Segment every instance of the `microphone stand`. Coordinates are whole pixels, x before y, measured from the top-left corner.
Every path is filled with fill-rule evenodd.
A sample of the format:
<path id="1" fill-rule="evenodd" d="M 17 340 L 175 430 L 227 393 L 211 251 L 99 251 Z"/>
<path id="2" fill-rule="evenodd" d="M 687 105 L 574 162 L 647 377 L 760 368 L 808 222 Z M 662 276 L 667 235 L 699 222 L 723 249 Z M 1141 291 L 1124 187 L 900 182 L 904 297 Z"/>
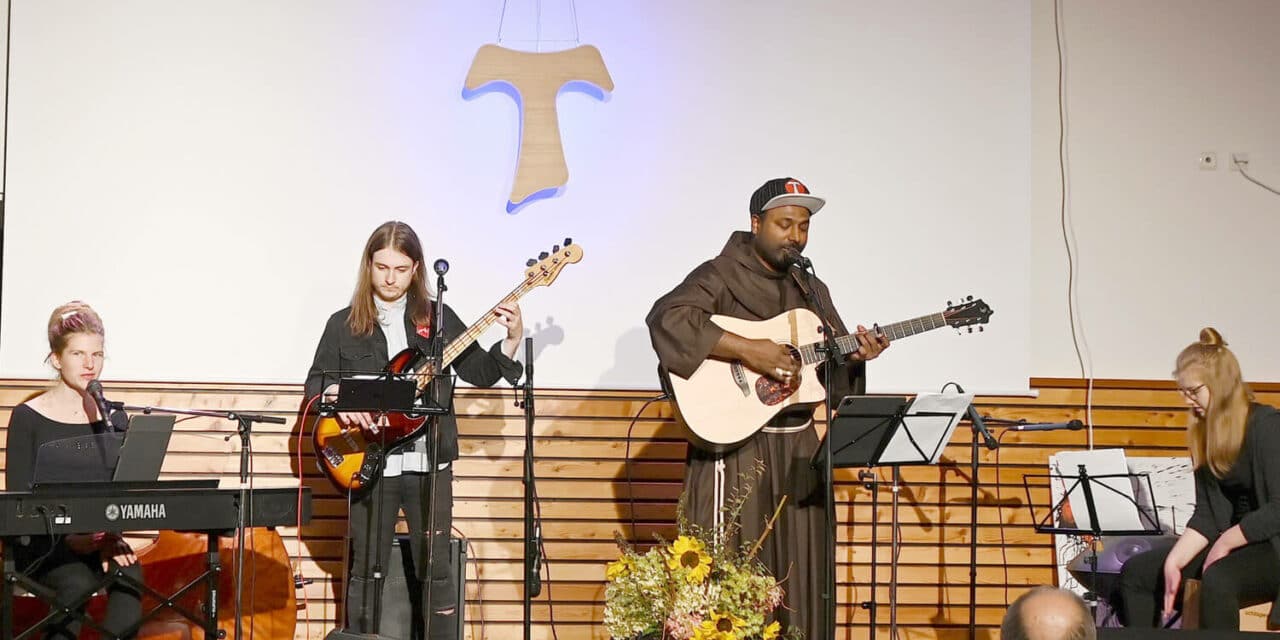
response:
<path id="1" fill-rule="evenodd" d="M 815 350 L 826 362 L 823 372 L 823 382 L 826 393 L 824 408 L 827 432 L 824 444 L 823 462 L 824 507 L 826 522 L 824 552 L 825 577 L 824 610 L 824 637 L 834 640 L 836 617 L 836 582 L 835 578 L 836 556 L 836 537 L 837 533 L 834 491 L 833 454 L 830 443 L 833 411 L 833 370 L 838 364 L 837 360 L 842 354 L 832 335 L 825 308 L 815 290 L 816 272 L 808 259 L 801 258 L 796 262 L 805 267 L 800 269 L 808 282 L 807 286 L 801 286 L 802 291 L 816 311 L 822 324 L 820 328 L 823 338 L 822 343 L 815 346 Z M 798 276 L 795 282 L 800 283 Z"/>
<path id="2" fill-rule="evenodd" d="M 977 543 L 979 464 L 979 439 L 982 439 L 987 449 L 992 450 L 998 449 L 999 443 L 991 434 L 972 403 L 967 410 L 967 416 L 971 424 L 971 462 L 970 467 L 971 501 L 969 536 L 970 553 L 969 570 L 968 640 L 976 640 L 976 600 L 977 578 L 977 559 L 978 547 Z M 949 382 L 941 388 L 944 393 L 947 387 L 954 385 L 959 393 L 965 393 L 959 383 Z"/>
<path id="3" fill-rule="evenodd" d="M 245 538 L 245 529 L 252 524 L 248 522 L 248 514 L 252 509 L 252 494 L 248 492 L 251 424 L 256 423 L 287 424 L 286 418 L 233 411 L 192 410 L 150 406 L 133 406 L 116 403 L 107 403 L 113 406 L 119 404 L 119 408 L 128 411 L 138 411 L 146 415 L 159 412 L 168 414 L 220 418 L 235 421 L 237 425 L 236 435 L 240 436 L 240 464 L 239 473 L 240 489 L 235 558 L 236 576 L 234 613 L 236 622 L 233 636 L 235 640 L 242 640 L 241 616 L 243 601 L 243 578 Z M 228 440 L 233 436 L 229 435 L 223 440 Z"/>
<path id="4" fill-rule="evenodd" d="M 532 354 L 534 340 L 530 337 L 525 340 L 525 380 L 522 386 L 523 396 L 516 404 L 523 408 L 525 420 L 525 443 L 523 459 L 524 511 L 523 599 L 523 640 L 531 640 L 531 611 L 532 599 L 540 594 L 541 539 L 540 524 L 535 514 L 535 500 L 536 494 L 534 460 L 534 442 L 533 438 L 535 415 Z"/>
<path id="5" fill-rule="evenodd" d="M 432 418 L 429 460 L 429 477 L 430 513 L 427 514 L 426 565 L 427 574 L 423 582 L 424 619 L 423 638 L 431 638 L 431 626 L 435 613 L 432 604 L 432 575 L 435 559 L 436 512 L 437 486 L 439 474 L 439 416 Z M 436 285 L 437 292 L 432 315 L 433 330 L 432 335 L 432 352 L 430 356 L 432 379 L 428 384 L 433 403 L 439 399 L 440 386 L 444 367 L 443 354 L 445 339 L 443 294 L 448 290 L 444 277 L 448 270 L 448 262 L 438 259 L 433 266 L 438 279 Z M 463 602 L 455 603 L 455 615 L 462 616 Z M 444 404 L 436 403 L 438 407 Z"/>

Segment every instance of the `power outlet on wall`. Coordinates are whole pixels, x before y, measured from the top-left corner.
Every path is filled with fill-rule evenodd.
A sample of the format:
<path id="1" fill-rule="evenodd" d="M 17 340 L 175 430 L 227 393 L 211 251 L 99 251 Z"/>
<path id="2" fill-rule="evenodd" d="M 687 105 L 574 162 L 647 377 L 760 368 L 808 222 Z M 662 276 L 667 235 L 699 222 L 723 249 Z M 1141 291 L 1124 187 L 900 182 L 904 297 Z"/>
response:
<path id="1" fill-rule="evenodd" d="M 1249 154 L 1246 152 L 1233 152 L 1231 155 L 1231 159 L 1230 170 L 1234 171 L 1247 170 L 1249 167 Z"/>
<path id="2" fill-rule="evenodd" d="M 1201 170 L 1209 171 L 1217 169 L 1217 157 L 1215 152 L 1202 152 L 1197 159 L 1198 165 Z"/>

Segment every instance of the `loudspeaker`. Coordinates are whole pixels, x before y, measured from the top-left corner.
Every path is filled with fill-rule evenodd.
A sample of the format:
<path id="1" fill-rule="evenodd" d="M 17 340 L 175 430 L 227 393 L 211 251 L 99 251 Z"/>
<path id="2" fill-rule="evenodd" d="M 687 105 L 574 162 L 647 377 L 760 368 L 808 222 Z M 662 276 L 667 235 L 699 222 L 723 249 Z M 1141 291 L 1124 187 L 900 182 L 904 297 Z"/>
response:
<path id="1" fill-rule="evenodd" d="M 409 536 L 397 536 L 392 552 L 384 585 L 382 609 L 382 630 L 387 631 L 398 626 L 395 620 L 411 620 L 410 640 L 424 640 L 424 613 L 422 609 L 423 581 L 416 573 L 412 560 Z M 463 637 L 465 612 L 466 552 L 466 540 L 450 537 L 449 560 L 457 577 L 457 611 L 455 615 L 456 627 L 453 637 L 459 640 Z"/>
<path id="2" fill-rule="evenodd" d="M 416 574 L 408 536 L 398 536 L 393 544 L 382 591 L 380 634 L 362 634 L 339 627 L 326 634 L 326 640 L 424 640 L 424 618 L 422 606 L 423 583 Z M 466 539 L 450 538 L 449 559 L 458 578 L 456 598 L 458 605 L 455 616 L 456 624 L 452 638 L 462 640 L 465 616 L 466 550 Z"/>
<path id="3" fill-rule="evenodd" d="M 1128 628 L 1099 628 L 1097 634 L 1098 640 L 1259 640 L 1270 639 L 1274 640 L 1277 636 L 1273 633 L 1214 630 L 1146 629 Z"/>

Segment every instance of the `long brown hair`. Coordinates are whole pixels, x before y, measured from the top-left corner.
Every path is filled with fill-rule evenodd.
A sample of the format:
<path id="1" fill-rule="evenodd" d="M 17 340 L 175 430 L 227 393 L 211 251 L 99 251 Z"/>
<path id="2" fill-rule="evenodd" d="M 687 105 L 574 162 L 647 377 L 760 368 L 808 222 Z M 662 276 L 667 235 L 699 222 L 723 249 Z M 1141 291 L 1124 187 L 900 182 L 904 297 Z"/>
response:
<path id="1" fill-rule="evenodd" d="M 1248 417 L 1253 394 L 1244 382 L 1238 361 L 1219 332 L 1212 328 L 1203 328 L 1200 333 L 1200 340 L 1183 349 L 1176 361 L 1175 376 L 1191 370 L 1199 372 L 1210 394 L 1210 406 L 1204 408 L 1204 418 L 1197 416 L 1193 410 L 1189 412 L 1187 436 L 1193 467 L 1197 469 L 1206 464 L 1216 477 L 1223 478 L 1235 463 L 1244 442 Z"/>
<path id="2" fill-rule="evenodd" d="M 375 292 L 372 282 L 372 261 L 374 253 L 383 249 L 391 249 L 403 254 L 412 260 L 416 267 L 406 294 L 407 299 L 406 312 L 416 326 L 429 326 L 431 318 L 431 296 L 424 271 L 424 256 L 421 243 L 417 235 L 407 224 L 396 221 L 388 221 L 376 228 L 366 243 L 359 268 L 356 287 L 351 300 L 351 310 L 346 324 L 353 334 L 363 336 L 371 335 L 377 325 L 377 312 L 374 301 Z"/>

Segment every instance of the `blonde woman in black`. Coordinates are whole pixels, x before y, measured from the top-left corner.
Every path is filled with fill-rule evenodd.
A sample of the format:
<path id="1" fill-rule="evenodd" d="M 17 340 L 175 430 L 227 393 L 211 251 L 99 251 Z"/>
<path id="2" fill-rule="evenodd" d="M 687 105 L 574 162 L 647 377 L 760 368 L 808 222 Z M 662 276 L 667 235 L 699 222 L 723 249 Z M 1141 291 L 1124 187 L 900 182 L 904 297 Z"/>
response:
<path id="1" fill-rule="evenodd" d="M 1121 570 L 1122 611 L 1128 626 L 1151 627 L 1168 621 L 1181 607 L 1183 581 L 1192 578 L 1201 580 L 1201 627 L 1211 629 L 1238 629 L 1240 608 L 1280 600 L 1280 414 L 1275 408 L 1253 402 L 1253 396 L 1243 380 L 1238 361 L 1216 329 L 1202 329 L 1199 340 L 1183 350 L 1177 358 L 1175 373 L 1178 388 L 1189 408 L 1187 433 L 1196 489 L 1196 506 L 1185 530 L 1171 549 L 1154 549 L 1130 559 Z M 1280 621 L 1280 607 L 1273 605 L 1269 623 Z"/>

